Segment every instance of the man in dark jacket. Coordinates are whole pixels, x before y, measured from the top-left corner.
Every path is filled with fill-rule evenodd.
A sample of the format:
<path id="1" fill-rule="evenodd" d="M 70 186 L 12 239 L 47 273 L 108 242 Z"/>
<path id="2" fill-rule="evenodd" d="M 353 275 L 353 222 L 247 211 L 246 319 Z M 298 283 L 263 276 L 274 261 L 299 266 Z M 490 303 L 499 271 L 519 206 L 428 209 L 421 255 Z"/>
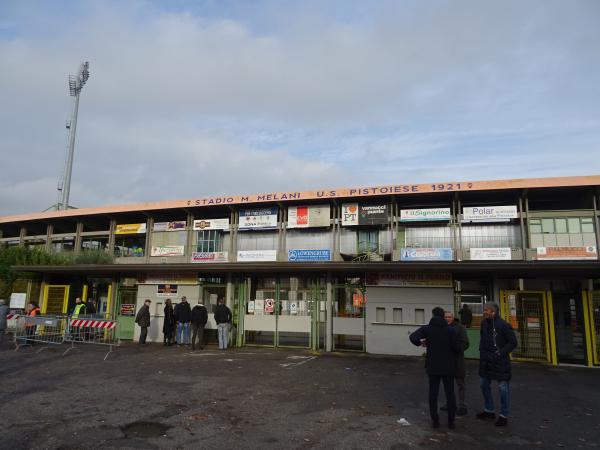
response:
<path id="1" fill-rule="evenodd" d="M 428 325 L 421 327 L 409 336 L 410 341 L 417 346 L 423 346 L 427 347 L 426 358 L 426 371 L 429 377 L 429 400 L 430 414 L 434 428 L 439 428 L 438 400 L 440 380 L 444 383 L 448 413 L 448 428 L 455 429 L 455 421 L 456 405 L 454 393 L 455 355 L 460 350 L 459 343 L 455 331 L 444 321 L 444 312 L 443 308 L 435 307 L 432 312 L 433 316 Z"/>
<path id="2" fill-rule="evenodd" d="M 204 349 L 204 329 L 208 319 L 208 313 L 206 307 L 202 304 L 202 300 L 198 298 L 198 304 L 192 309 L 191 314 L 191 321 L 193 333 L 192 334 L 192 350 L 195 350 L 196 339 L 198 338 L 198 342 L 200 349 Z"/>
<path id="3" fill-rule="evenodd" d="M 463 304 L 461 309 L 459 311 L 460 322 L 465 326 L 463 327 L 469 328 L 471 327 L 472 319 L 472 311 L 468 305 L 469 304 Z"/>
<path id="4" fill-rule="evenodd" d="M 500 400 L 501 404 L 499 417 L 495 424 L 497 426 L 506 426 L 509 412 L 509 384 L 511 377 L 510 353 L 517 347 L 517 340 L 511 325 L 500 318 L 497 304 L 489 302 L 484 305 L 484 317 L 480 330 L 480 364 L 479 368 L 480 384 L 484 400 L 484 411 L 477 414 L 477 418 L 484 420 L 495 420 L 494 404 L 491 389 L 491 380 L 497 380 L 500 394 Z"/>
<path id="5" fill-rule="evenodd" d="M 453 311 L 446 311 L 444 317 L 449 326 L 455 331 L 459 343 L 460 351 L 455 354 L 455 379 L 458 390 L 458 408 L 456 414 L 458 416 L 463 416 L 467 414 L 467 410 L 465 398 L 466 396 L 466 385 L 465 381 L 466 373 L 464 353 L 469 347 L 470 343 L 465 329 L 459 320 L 455 318 Z M 446 406 L 439 409 L 445 410 L 448 407 Z"/>
<path id="6" fill-rule="evenodd" d="M 143 306 L 141 307 L 136 316 L 135 321 L 141 328 L 139 340 L 139 344 L 146 344 L 147 331 L 150 324 L 150 313 L 149 308 L 152 300 L 146 299 Z"/>
<path id="7" fill-rule="evenodd" d="M 191 309 L 186 297 L 183 296 L 180 303 L 175 306 L 174 311 L 174 318 L 177 323 L 177 333 L 176 338 L 178 346 L 190 344 L 190 331 L 191 313 Z"/>
<path id="8" fill-rule="evenodd" d="M 218 304 L 215 310 L 214 315 L 215 321 L 217 324 L 218 331 L 218 335 L 219 349 L 223 350 L 227 349 L 229 327 L 232 319 L 232 315 L 230 309 L 224 304 L 224 300 L 221 296 L 218 300 Z"/>

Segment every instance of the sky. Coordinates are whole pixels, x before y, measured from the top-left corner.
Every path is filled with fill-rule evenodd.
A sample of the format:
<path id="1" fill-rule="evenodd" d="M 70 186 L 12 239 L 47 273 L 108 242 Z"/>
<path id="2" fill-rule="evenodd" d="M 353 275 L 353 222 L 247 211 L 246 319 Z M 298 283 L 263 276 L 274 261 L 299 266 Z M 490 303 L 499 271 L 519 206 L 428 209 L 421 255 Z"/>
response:
<path id="1" fill-rule="evenodd" d="M 73 108 L 67 81 L 83 61 L 89 61 L 91 75 L 81 94 L 77 127 L 70 205 L 84 207 L 213 196 L 394 184 L 600 174 L 600 3 L 596 0 L 516 0 L 275 1 L 18 1 L 0 1 L 0 215 L 41 211 L 58 202 L 57 184 L 62 177 L 67 143 L 65 124 Z"/>

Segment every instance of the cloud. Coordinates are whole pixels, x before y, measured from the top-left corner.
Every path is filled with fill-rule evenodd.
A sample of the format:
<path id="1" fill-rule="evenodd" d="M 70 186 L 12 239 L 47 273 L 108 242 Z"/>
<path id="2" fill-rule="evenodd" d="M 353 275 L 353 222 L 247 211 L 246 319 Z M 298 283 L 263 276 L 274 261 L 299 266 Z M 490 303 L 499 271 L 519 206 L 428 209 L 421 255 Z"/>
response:
<path id="1" fill-rule="evenodd" d="M 199 196 L 365 184 L 446 179 L 580 174 L 598 172 L 597 147 L 600 136 L 600 51 L 600 29 L 596 23 L 600 7 L 595 1 L 543 1 L 494 3 L 466 0 L 454 2 L 379 2 L 366 8 L 362 2 L 301 3 L 259 2 L 250 7 L 244 2 L 86 2 L 81 4 L 33 2 L 4 2 L 0 9 L 0 155 L 5 173 L 0 183 L 0 214 L 41 210 L 53 203 L 55 186 L 62 168 L 66 139 L 64 126 L 71 107 L 66 86 L 67 75 L 84 59 L 90 59 L 91 77 L 81 97 L 71 203 L 81 206 Z M 576 157 L 566 160 L 565 147 Z"/>

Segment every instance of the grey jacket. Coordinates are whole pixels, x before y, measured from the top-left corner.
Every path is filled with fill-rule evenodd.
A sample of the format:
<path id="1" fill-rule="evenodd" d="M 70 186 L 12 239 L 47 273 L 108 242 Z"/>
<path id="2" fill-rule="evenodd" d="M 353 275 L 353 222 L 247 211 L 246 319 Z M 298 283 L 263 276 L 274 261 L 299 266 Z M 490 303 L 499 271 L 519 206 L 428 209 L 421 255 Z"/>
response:
<path id="1" fill-rule="evenodd" d="M 8 306 L 4 304 L 5 305 L 0 305 L 0 330 L 5 330 L 7 327 L 7 315 L 9 311 L 9 307 Z"/>

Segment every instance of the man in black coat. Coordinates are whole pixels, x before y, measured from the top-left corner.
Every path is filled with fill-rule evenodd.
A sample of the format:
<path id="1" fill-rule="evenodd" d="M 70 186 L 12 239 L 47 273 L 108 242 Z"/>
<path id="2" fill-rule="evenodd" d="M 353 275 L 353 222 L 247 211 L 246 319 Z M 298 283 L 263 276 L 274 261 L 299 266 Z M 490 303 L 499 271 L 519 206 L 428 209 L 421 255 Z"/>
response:
<path id="1" fill-rule="evenodd" d="M 177 324 L 177 333 L 176 338 L 178 346 L 185 345 L 189 346 L 190 342 L 190 331 L 191 313 L 191 309 L 186 297 L 187 296 L 182 296 L 181 302 L 175 306 L 174 311 L 174 318 Z"/>
<path id="2" fill-rule="evenodd" d="M 464 355 L 465 350 L 469 349 L 470 343 L 465 328 L 458 319 L 456 319 L 452 311 L 446 311 L 444 317 L 449 326 L 453 328 L 457 336 L 459 343 L 460 351 L 455 354 L 455 379 L 458 390 L 458 408 L 456 414 L 458 416 L 463 416 L 467 414 L 466 399 L 466 371 Z M 447 406 L 440 408 L 441 410 L 447 410 Z"/>
<path id="3" fill-rule="evenodd" d="M 149 308 L 152 300 L 146 299 L 143 306 L 141 307 L 136 316 L 135 321 L 141 328 L 139 340 L 139 344 L 145 345 L 146 343 L 147 333 L 151 318 Z"/>
<path id="4" fill-rule="evenodd" d="M 202 299 L 198 299 L 198 304 L 192 309 L 191 313 L 192 335 L 192 350 L 195 350 L 197 338 L 200 349 L 204 349 L 204 329 L 208 319 L 208 313 L 206 307 L 202 303 Z"/>
<path id="5" fill-rule="evenodd" d="M 455 353 L 459 352 L 460 348 L 456 333 L 447 323 L 444 319 L 444 312 L 443 308 L 435 307 L 432 312 L 432 317 L 428 325 L 421 327 L 409 336 L 410 341 L 417 346 L 423 345 L 427 348 L 426 357 L 426 371 L 429 377 L 429 400 L 430 414 L 434 428 L 439 428 L 438 400 L 440 380 L 443 382 L 448 412 L 448 427 L 454 430 L 455 426 L 456 403 L 454 393 Z"/>
<path id="6" fill-rule="evenodd" d="M 517 347 L 517 340 L 511 325 L 500 318 L 497 304 L 489 302 L 484 305 L 484 317 L 480 330 L 480 364 L 479 368 L 480 384 L 484 400 L 484 411 L 477 414 L 477 418 L 484 420 L 495 420 L 494 404 L 491 389 L 491 380 L 497 380 L 500 394 L 500 400 L 501 404 L 499 417 L 495 424 L 497 426 L 506 426 L 509 412 L 509 384 L 511 377 L 510 353 Z"/>

